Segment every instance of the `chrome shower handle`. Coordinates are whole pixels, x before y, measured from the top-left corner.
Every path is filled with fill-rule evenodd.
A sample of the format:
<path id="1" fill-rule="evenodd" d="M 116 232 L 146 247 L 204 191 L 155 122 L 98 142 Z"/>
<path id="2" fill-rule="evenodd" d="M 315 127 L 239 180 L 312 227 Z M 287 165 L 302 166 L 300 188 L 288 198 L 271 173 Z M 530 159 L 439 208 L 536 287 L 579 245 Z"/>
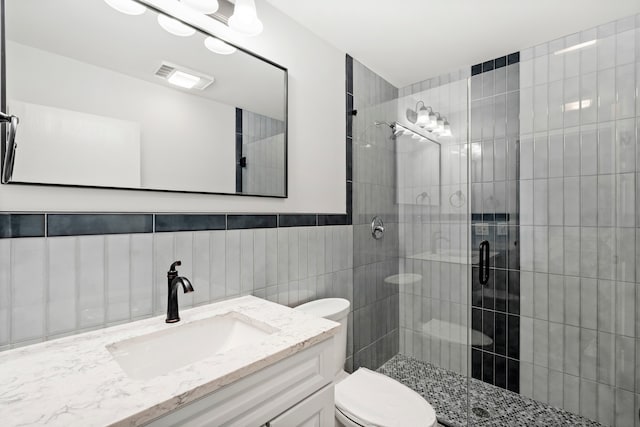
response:
<path id="1" fill-rule="evenodd" d="M 19 117 L 0 112 L 0 123 L 8 123 L 9 127 L 7 131 L 7 135 L 4 149 L 1 182 L 2 184 L 6 184 L 11 180 L 15 159 L 15 152 L 17 145 L 15 142 L 15 138 L 19 121 Z"/>
<path id="2" fill-rule="evenodd" d="M 374 239 L 378 240 L 382 238 L 384 234 L 385 228 L 384 229 L 384 224 L 381 218 L 377 216 L 376 216 L 372 219 L 371 226 L 371 232 Z"/>

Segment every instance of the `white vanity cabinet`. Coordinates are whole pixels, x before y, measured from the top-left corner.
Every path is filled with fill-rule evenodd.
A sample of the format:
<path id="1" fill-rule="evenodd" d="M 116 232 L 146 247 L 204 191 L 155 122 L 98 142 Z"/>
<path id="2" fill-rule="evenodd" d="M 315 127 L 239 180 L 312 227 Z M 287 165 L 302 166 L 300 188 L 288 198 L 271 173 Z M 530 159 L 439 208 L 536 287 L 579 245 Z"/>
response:
<path id="1" fill-rule="evenodd" d="M 334 393 L 332 365 L 333 349 L 333 337 L 277 362 L 255 373 L 234 382 L 198 400 L 155 419 L 146 425 L 156 427 L 180 426 L 185 427 L 219 427 L 226 426 L 249 427 L 257 426 L 280 427 L 334 427 Z"/>

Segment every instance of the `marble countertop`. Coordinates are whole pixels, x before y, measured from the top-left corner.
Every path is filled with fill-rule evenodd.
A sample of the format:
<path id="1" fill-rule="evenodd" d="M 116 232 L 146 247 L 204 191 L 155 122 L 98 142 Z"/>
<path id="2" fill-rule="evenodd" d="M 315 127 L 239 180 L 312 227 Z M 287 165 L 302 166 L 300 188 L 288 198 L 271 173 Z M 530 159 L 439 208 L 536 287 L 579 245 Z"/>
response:
<path id="1" fill-rule="evenodd" d="M 181 323 L 166 324 L 161 316 L 45 342 L 0 353 L 0 423 L 4 426 L 136 426 L 153 419 L 329 338 L 337 332 L 339 323 L 313 317 L 281 305 L 250 296 L 246 296 L 181 311 Z M 107 345 L 123 340 L 170 328 L 230 312 L 235 312 L 278 329 L 259 343 L 233 348 L 149 380 L 133 380 L 128 377 L 107 349 Z"/>

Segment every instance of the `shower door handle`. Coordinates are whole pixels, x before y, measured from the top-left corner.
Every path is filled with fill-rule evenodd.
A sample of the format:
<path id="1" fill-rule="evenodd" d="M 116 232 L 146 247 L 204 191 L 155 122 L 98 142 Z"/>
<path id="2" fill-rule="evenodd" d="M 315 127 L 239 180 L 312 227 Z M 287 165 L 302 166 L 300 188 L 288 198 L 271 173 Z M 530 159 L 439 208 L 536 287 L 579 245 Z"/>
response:
<path id="1" fill-rule="evenodd" d="M 485 240 L 480 243 L 479 248 L 479 281 L 481 285 L 485 285 L 488 283 L 490 271 L 490 259 L 489 255 L 490 251 L 489 241 Z"/>

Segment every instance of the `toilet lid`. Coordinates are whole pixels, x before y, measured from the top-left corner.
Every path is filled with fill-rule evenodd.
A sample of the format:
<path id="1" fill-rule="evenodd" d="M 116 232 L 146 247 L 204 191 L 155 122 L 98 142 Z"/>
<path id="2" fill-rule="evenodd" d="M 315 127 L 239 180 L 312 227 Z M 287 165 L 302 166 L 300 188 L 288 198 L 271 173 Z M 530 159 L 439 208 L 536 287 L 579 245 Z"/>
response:
<path id="1" fill-rule="evenodd" d="M 384 375 L 369 370 L 365 368 L 361 368 L 335 386 L 335 405 L 343 414 L 358 424 L 365 426 L 398 427 L 402 426 L 423 427 L 431 427 L 437 424 L 435 411 L 429 403 L 417 393 L 398 382 Z"/>

